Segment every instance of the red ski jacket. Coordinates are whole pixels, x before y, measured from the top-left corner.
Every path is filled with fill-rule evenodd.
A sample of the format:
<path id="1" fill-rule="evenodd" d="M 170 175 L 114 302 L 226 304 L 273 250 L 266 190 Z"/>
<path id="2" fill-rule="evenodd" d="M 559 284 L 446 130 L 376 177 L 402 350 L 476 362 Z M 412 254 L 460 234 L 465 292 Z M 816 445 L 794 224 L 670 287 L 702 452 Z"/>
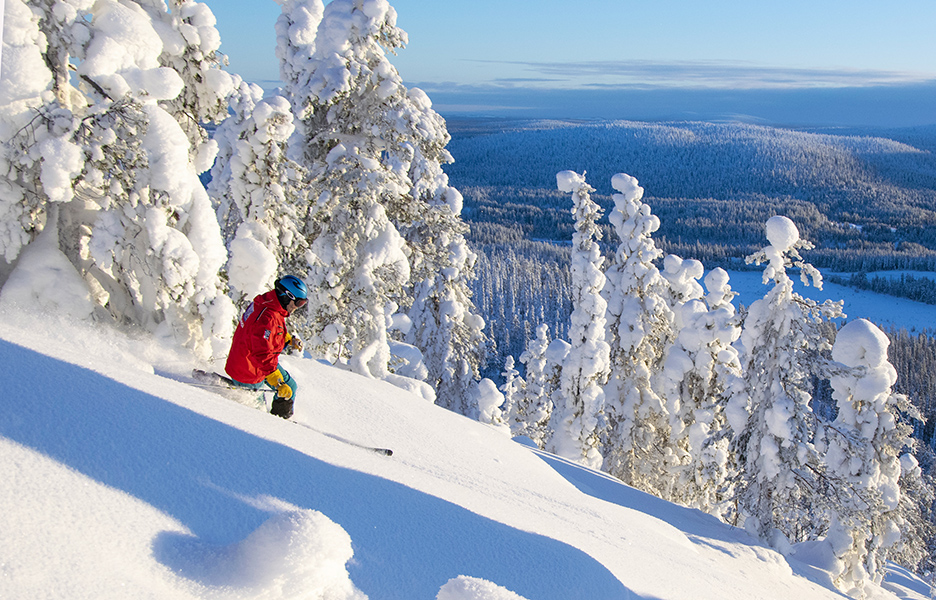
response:
<path id="1" fill-rule="evenodd" d="M 236 381 L 248 384 L 258 383 L 278 368 L 278 357 L 284 348 L 286 341 L 285 319 L 289 313 L 281 306 L 274 289 L 254 298 L 253 302 L 247 307 L 236 328 L 225 367 L 227 374 Z"/>

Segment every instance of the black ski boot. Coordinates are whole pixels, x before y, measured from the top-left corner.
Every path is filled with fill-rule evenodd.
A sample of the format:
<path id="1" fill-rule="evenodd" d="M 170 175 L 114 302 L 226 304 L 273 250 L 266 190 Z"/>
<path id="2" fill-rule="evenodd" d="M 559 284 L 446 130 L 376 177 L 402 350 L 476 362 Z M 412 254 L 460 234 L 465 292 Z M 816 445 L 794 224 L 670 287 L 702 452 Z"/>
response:
<path id="1" fill-rule="evenodd" d="M 293 399 L 284 399 L 277 396 L 272 401 L 270 413 L 288 420 L 293 414 Z"/>

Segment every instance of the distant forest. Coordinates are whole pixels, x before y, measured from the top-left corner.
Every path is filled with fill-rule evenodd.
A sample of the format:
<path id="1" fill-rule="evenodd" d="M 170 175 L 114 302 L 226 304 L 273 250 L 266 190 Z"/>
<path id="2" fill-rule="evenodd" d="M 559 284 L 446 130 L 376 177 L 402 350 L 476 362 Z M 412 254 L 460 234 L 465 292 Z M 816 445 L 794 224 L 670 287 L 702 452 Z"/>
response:
<path id="1" fill-rule="evenodd" d="M 457 161 L 446 168 L 452 183 L 466 195 L 464 218 L 473 224 L 483 222 L 520 227 L 526 239 L 566 242 L 571 238 L 572 222 L 568 215 L 569 199 L 556 190 L 555 174 L 564 169 L 586 172 L 589 183 L 598 190 L 592 197 L 607 210 L 610 206 L 610 177 L 620 171 L 635 176 L 646 190 L 644 200 L 662 221 L 654 240 L 665 251 L 703 260 L 709 266 L 735 262 L 763 244 L 763 223 L 771 216 L 781 213 L 793 219 L 803 236 L 818 247 L 807 258 L 820 268 L 849 272 L 891 269 L 936 270 L 936 126 L 889 132 L 807 132 L 741 124 L 604 122 L 578 123 L 551 121 L 523 122 L 488 120 L 455 120 L 448 124 L 453 137 L 449 149 Z"/>
<path id="2" fill-rule="evenodd" d="M 875 277 L 874 270 L 936 271 L 936 126 L 895 130 L 826 130 L 804 131 L 734 123 L 675 123 L 520 121 L 497 119 L 449 119 L 453 164 L 445 167 L 451 181 L 465 196 L 463 218 L 472 226 L 469 240 L 479 255 L 473 297 L 487 323 L 491 343 L 484 375 L 500 382 L 506 356 L 518 359 L 540 323 L 549 325 L 550 337 L 564 337 L 569 320 L 569 259 L 573 227 L 570 196 L 556 189 L 556 172 L 569 169 L 584 173 L 596 191 L 591 197 L 604 208 L 602 245 L 608 255 L 618 246 L 606 217 L 612 205 L 610 177 L 623 171 L 636 177 L 645 189 L 644 200 L 662 223 L 653 240 L 664 253 L 701 260 L 707 267 L 745 268 L 744 257 L 765 246 L 764 222 L 778 213 L 793 219 L 803 237 L 817 246 L 803 256 L 821 270 L 839 273 L 836 281 L 860 288 L 936 304 L 936 284 L 927 276 Z M 936 440 L 936 330 L 908 331 L 885 329 L 891 340 L 891 360 L 900 373 L 896 391 L 910 395 L 928 419 L 917 426 L 917 436 L 932 446 Z"/>

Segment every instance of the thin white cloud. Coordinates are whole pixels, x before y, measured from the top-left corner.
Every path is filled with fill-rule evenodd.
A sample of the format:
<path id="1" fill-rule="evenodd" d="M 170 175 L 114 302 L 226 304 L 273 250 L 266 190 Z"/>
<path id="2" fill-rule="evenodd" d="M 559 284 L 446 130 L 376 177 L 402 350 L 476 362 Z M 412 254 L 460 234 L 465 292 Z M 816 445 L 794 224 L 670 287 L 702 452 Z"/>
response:
<path id="1" fill-rule="evenodd" d="M 432 82 L 408 82 L 429 92 L 435 108 L 445 115 L 463 114 L 533 118 L 617 119 L 646 120 L 737 120 L 787 126 L 857 126 L 902 127 L 936 124 L 936 79 L 920 83 L 841 87 L 788 87 L 731 89 L 714 87 L 618 86 L 611 85 L 573 88 L 495 85 L 491 84 L 478 85 Z"/>
<path id="2" fill-rule="evenodd" d="M 576 87 L 691 88 L 757 89 L 862 87 L 918 83 L 936 79 L 936 73 L 859 69 L 822 69 L 775 67 L 732 61 L 607 61 L 551 62 L 485 61 L 491 64 L 519 68 L 518 77 L 501 77 L 491 80 L 490 84 L 503 87 L 516 86 L 553 87 L 572 88 Z"/>

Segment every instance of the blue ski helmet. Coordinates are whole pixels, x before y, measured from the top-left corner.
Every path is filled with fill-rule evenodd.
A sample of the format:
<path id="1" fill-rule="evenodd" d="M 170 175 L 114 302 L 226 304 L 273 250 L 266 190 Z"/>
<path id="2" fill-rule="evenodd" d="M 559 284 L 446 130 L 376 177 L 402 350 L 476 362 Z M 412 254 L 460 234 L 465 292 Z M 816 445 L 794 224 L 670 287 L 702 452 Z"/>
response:
<path id="1" fill-rule="evenodd" d="M 275 281 L 275 289 L 278 295 L 285 298 L 286 301 L 291 300 L 307 300 L 307 286 L 302 280 L 295 276 L 291 275 L 287 275 Z"/>

